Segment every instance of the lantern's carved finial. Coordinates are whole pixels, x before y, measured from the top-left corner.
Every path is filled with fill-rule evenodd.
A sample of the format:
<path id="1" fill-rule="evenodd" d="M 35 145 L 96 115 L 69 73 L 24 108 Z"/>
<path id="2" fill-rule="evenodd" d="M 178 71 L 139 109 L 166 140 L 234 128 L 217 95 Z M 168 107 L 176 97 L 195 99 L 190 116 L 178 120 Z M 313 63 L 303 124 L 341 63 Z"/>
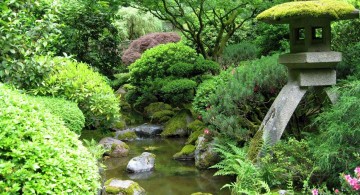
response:
<path id="1" fill-rule="evenodd" d="M 288 67 L 288 82 L 282 89 L 263 120 L 259 129 L 263 134 L 264 148 L 277 142 L 281 137 L 293 113 L 303 97 L 310 87 L 317 87 L 318 91 L 324 91 L 332 101 L 334 97 L 323 88 L 336 84 L 336 73 L 335 68 L 337 63 L 341 61 L 341 53 L 337 52 L 331 51 L 331 21 L 345 19 L 359 18 L 359 11 L 352 5 L 342 1 L 330 0 L 313 0 L 311 1 L 297 1 L 285 3 L 275 6 L 261 13 L 257 17 L 258 20 L 273 24 L 281 24 L 288 23 L 290 30 L 290 53 L 281 55 L 278 62 Z M 261 150 L 259 156 L 265 151 Z"/>

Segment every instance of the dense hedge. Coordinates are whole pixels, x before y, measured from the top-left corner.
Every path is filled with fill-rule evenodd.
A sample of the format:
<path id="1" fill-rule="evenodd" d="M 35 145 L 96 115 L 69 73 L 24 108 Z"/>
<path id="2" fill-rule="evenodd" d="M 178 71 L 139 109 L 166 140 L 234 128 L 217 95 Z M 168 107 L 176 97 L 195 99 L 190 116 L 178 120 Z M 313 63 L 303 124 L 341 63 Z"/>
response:
<path id="1" fill-rule="evenodd" d="M 34 100 L 45 107 L 50 113 L 61 118 L 64 122 L 64 124 L 69 130 L 73 131 L 78 134 L 81 134 L 81 130 L 84 128 L 85 124 L 85 118 L 83 114 L 79 108 L 78 107 L 76 103 L 59 98 L 41 96 L 40 96 L 33 97 Z"/>
<path id="2" fill-rule="evenodd" d="M 113 122 L 117 120 L 119 116 L 119 99 L 114 94 L 113 90 L 107 83 L 105 78 L 98 73 L 93 71 L 87 64 L 76 62 L 70 59 L 57 57 L 53 59 L 55 65 L 54 70 L 44 81 L 42 86 L 32 91 L 34 94 L 45 95 L 59 96 L 72 101 L 77 102 L 79 107 L 82 111 L 86 119 L 86 126 L 91 126 L 99 128 L 107 128 L 111 126 Z"/>
<path id="3" fill-rule="evenodd" d="M 48 112 L 40 105 L 26 96 L 12 90 L 0 83 L 0 194 L 65 194 L 69 193 L 76 194 L 95 194 L 99 186 L 99 174 L 96 160 L 79 141 L 77 134 L 67 129 L 59 118 L 52 115 Z"/>

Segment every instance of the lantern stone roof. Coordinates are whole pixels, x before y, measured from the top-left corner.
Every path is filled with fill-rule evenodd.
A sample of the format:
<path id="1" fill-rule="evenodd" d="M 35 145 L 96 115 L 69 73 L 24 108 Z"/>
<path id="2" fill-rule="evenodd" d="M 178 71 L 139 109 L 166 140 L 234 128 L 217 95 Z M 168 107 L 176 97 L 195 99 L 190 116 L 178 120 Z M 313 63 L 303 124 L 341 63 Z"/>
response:
<path id="1" fill-rule="evenodd" d="M 277 5 L 266 10 L 259 14 L 256 18 L 261 21 L 269 23 L 276 23 L 280 24 L 284 23 L 288 23 L 292 20 L 302 18 L 307 18 L 311 17 L 320 18 L 328 18 L 331 20 L 339 20 L 344 19 L 359 18 L 359 11 L 352 5 L 348 3 L 343 1 L 333 0 L 312 0 L 308 1 L 297 1 L 289 2 Z"/>

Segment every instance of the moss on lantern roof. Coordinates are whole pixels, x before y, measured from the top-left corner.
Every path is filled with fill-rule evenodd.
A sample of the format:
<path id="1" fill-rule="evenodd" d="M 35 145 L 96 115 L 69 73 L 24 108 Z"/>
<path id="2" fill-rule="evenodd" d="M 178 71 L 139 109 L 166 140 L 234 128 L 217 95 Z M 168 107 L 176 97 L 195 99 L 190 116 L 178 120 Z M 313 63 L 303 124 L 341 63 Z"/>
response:
<path id="1" fill-rule="evenodd" d="M 297 1 L 280 4 L 266 10 L 261 13 L 257 17 L 257 19 L 265 22 L 272 23 L 288 23 L 290 19 L 296 18 L 307 17 L 328 17 L 333 20 L 355 18 L 356 16 L 359 17 L 359 13 L 357 9 L 352 5 L 346 2 L 334 0 L 311 0 L 309 1 Z"/>

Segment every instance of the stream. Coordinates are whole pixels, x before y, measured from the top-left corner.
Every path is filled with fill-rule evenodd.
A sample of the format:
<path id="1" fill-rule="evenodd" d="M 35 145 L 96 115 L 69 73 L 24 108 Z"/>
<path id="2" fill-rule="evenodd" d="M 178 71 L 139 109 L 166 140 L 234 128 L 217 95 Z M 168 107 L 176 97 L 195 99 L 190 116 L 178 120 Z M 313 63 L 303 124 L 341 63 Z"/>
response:
<path id="1" fill-rule="evenodd" d="M 172 157 L 176 152 L 180 151 L 186 140 L 178 138 L 174 139 L 153 138 L 144 139 L 126 142 L 130 148 L 130 152 L 127 157 L 106 159 L 104 163 L 107 167 L 105 173 L 105 180 L 112 178 L 118 178 L 124 180 L 132 180 L 136 182 L 145 189 L 148 195 L 189 195 L 196 192 L 203 192 L 210 193 L 214 195 L 230 194 L 228 189 L 219 190 L 224 184 L 232 182 L 229 177 L 217 176 L 213 176 L 216 170 L 197 170 L 194 165 L 194 161 L 181 161 L 173 160 Z M 146 151 L 150 145 L 155 150 L 147 151 L 156 155 L 155 164 L 155 170 L 151 172 L 140 173 L 136 174 L 126 172 L 126 167 L 131 158 L 137 156 Z"/>

